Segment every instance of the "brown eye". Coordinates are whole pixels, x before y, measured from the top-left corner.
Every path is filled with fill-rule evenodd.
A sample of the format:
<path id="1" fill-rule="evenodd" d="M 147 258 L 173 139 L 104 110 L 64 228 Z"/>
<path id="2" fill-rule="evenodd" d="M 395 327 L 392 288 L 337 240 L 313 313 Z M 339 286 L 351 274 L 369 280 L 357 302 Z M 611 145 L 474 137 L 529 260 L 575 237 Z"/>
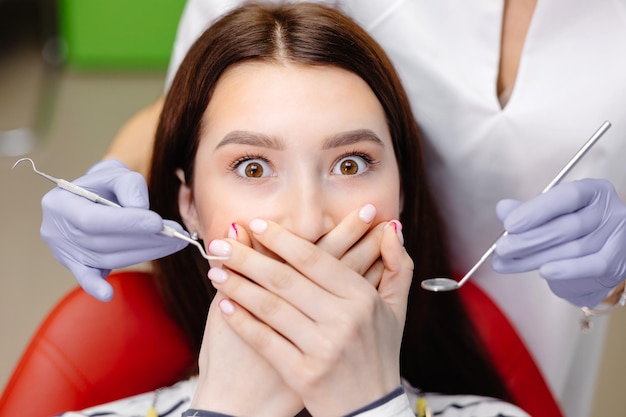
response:
<path id="1" fill-rule="evenodd" d="M 342 174 L 347 175 L 354 175 L 358 173 L 359 169 L 358 165 L 355 161 L 347 159 L 348 160 L 343 160 L 340 165 L 340 170 Z"/>
<path id="2" fill-rule="evenodd" d="M 245 166 L 245 176 L 251 178 L 259 178 L 263 176 L 263 171 L 264 173 L 263 166 L 260 164 L 255 162 L 251 162 Z"/>
<path id="3" fill-rule="evenodd" d="M 359 175 L 368 170 L 368 163 L 363 157 L 355 155 L 351 155 L 340 159 L 335 165 L 332 170 L 333 174 L 345 176 L 352 176 Z"/>
<path id="4" fill-rule="evenodd" d="M 262 157 L 249 156 L 245 156 L 234 162 L 230 169 L 236 173 L 236 175 L 244 179 L 255 180 L 262 179 L 273 176 L 274 174 L 271 163 L 266 159 Z"/>

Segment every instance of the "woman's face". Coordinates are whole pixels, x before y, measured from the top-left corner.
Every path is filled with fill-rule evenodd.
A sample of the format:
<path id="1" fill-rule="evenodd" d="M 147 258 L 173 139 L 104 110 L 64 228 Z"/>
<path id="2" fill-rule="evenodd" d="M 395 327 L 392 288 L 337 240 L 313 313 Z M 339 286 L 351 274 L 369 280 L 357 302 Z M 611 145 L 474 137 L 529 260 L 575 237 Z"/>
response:
<path id="1" fill-rule="evenodd" d="M 203 118 L 203 128 L 195 161 L 193 189 L 182 185 L 179 201 L 182 217 L 189 231 L 195 231 L 206 241 L 225 237 L 232 222 L 244 227 L 253 219 L 262 218 L 279 223 L 295 234 L 314 243 L 332 229 L 350 212 L 370 202 L 377 208 L 375 222 L 399 218 L 401 194 L 398 168 L 383 108 L 368 85 L 356 75 L 343 69 L 327 66 L 314 67 L 290 64 L 272 64 L 255 62 L 236 65 L 223 74 L 218 83 Z"/>

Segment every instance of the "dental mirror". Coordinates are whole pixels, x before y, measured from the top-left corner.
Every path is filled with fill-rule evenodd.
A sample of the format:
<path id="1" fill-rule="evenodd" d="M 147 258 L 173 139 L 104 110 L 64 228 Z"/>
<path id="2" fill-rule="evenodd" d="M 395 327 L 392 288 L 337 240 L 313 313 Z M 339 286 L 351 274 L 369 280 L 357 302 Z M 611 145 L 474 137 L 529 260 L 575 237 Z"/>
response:
<path id="1" fill-rule="evenodd" d="M 421 288 L 435 292 L 449 291 L 458 289 L 464 285 L 471 277 L 474 273 L 494 252 L 496 248 L 496 241 L 509 233 L 505 230 L 493 243 L 481 257 L 478 261 L 465 275 L 459 282 L 452 279 L 443 277 L 439 277 L 425 280 L 421 282 Z M 569 161 L 546 187 L 541 193 L 547 192 L 560 182 L 563 178 L 576 164 L 597 141 L 611 126 L 610 121 L 605 121 L 600 127 L 587 141 Z"/>

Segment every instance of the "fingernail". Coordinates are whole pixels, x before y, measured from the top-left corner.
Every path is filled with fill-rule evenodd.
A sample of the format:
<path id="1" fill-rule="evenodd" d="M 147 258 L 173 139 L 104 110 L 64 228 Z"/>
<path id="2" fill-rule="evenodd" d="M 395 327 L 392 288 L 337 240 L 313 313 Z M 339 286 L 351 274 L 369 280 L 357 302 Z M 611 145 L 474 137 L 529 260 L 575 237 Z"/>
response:
<path id="1" fill-rule="evenodd" d="M 209 243 L 208 249 L 213 255 L 222 256 L 226 256 L 230 255 L 232 249 L 231 245 L 226 242 L 222 240 L 214 240 Z"/>
<path id="2" fill-rule="evenodd" d="M 250 222 L 249 226 L 252 231 L 257 234 L 260 234 L 264 232 L 267 228 L 267 222 L 263 220 L 259 219 L 255 219 Z"/>
<path id="3" fill-rule="evenodd" d="M 219 307 L 222 312 L 228 315 L 233 314 L 235 310 L 235 308 L 233 304 L 227 299 L 222 299 L 218 304 Z"/>
<path id="4" fill-rule="evenodd" d="M 231 223 L 231 225 L 228 232 L 228 238 L 235 239 L 235 241 L 238 237 L 238 232 L 237 227 L 235 223 Z"/>
<path id="5" fill-rule="evenodd" d="M 370 223 L 374 218 L 376 214 L 376 209 L 373 204 L 368 204 L 364 206 L 363 206 L 359 212 L 359 215 L 360 219 L 366 223 Z"/>
<path id="6" fill-rule="evenodd" d="M 397 236 L 403 246 L 404 244 L 404 239 L 402 231 L 403 227 L 401 223 L 397 220 L 391 220 L 385 225 L 384 230 L 386 230 L 389 226 L 393 226 Z"/>
<path id="7" fill-rule="evenodd" d="M 218 283 L 223 283 L 228 279 L 228 275 L 226 271 L 220 268 L 214 267 L 209 269 L 208 274 L 208 278 L 212 281 Z"/>

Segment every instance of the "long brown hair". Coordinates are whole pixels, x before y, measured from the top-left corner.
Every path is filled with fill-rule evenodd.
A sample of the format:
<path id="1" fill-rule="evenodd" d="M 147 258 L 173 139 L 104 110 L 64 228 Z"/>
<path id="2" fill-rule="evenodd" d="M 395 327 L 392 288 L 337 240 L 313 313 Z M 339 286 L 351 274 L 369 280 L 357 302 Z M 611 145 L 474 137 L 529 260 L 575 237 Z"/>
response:
<path id="1" fill-rule="evenodd" d="M 427 184 L 420 136 L 407 96 L 389 59 L 377 43 L 356 23 L 335 9 L 316 4 L 299 3 L 282 5 L 250 4 L 234 10 L 210 26 L 195 43 L 180 66 L 166 99 L 157 131 L 149 183 L 152 208 L 166 218 L 182 222 L 177 203 L 180 182 L 174 172 L 181 167 L 190 186 L 194 177 L 194 159 L 202 127 L 202 118 L 220 76 L 230 66 L 246 61 L 277 63 L 290 62 L 306 65 L 340 67 L 354 73 L 367 82 L 384 108 L 398 164 L 404 198 L 401 220 L 404 227 L 405 245 L 415 264 L 414 280 L 409 296 L 407 318 L 400 357 L 402 376 L 423 390 L 450 393 L 480 394 L 510 399 L 503 384 L 480 344 L 458 294 L 434 294 L 421 290 L 419 284 L 422 279 L 450 274 L 443 226 Z M 189 247 L 177 254 L 155 261 L 155 277 L 173 317 L 187 333 L 192 347 L 199 352 L 209 304 L 215 293 L 207 278 L 208 264 L 193 248 Z"/>

